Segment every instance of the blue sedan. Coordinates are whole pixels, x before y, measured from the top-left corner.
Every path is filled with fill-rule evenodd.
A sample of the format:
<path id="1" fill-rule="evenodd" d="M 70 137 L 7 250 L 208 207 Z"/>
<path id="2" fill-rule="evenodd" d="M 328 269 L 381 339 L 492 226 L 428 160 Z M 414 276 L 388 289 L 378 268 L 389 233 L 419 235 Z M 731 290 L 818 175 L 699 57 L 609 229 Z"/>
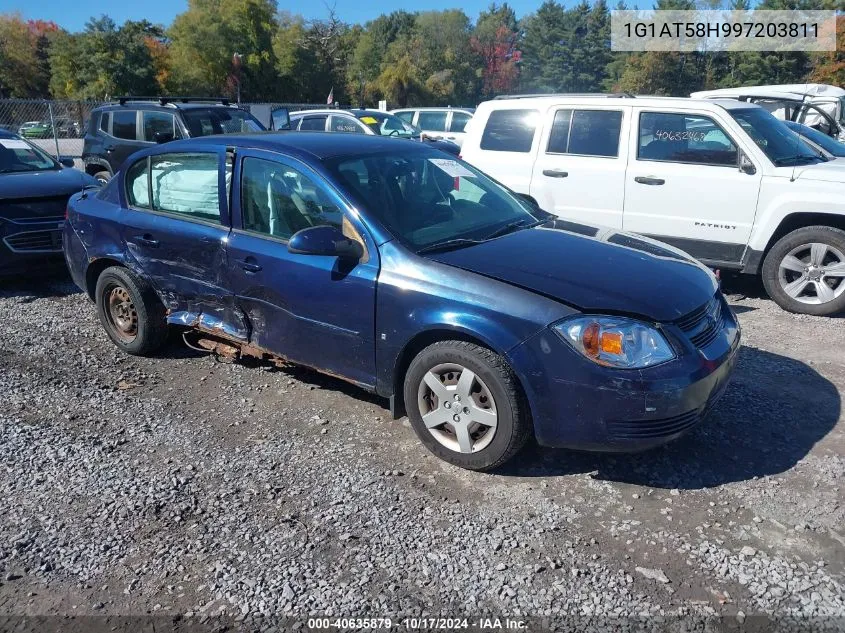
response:
<path id="1" fill-rule="evenodd" d="M 74 281 L 94 299 L 104 330 L 118 347 L 131 354 L 151 354 L 164 343 L 169 328 L 180 327 L 195 346 L 236 358 L 247 354 L 273 362 L 295 362 L 344 379 L 388 399 L 396 417 L 406 412 L 421 442 L 440 458 L 466 469 L 491 470 L 511 459 L 532 436 L 543 445 L 614 451 L 642 450 L 677 438 L 700 422 L 727 387 L 740 341 L 739 327 L 711 271 L 672 247 L 637 236 L 562 220 L 540 210 L 466 163 L 426 146 L 377 137 L 300 133 L 246 136 L 206 137 L 156 146 L 131 156 L 122 170 L 100 193 L 73 196 L 64 232 L 65 256 Z"/>
<path id="2" fill-rule="evenodd" d="M 15 275 L 41 267 L 52 262 L 62 265 L 61 246 L 61 233 L 67 200 L 71 194 L 80 192 L 86 186 L 100 186 L 89 176 L 73 168 L 73 161 L 69 159 L 59 163 L 42 150 L 14 133 L 0 129 L 0 277 Z"/>

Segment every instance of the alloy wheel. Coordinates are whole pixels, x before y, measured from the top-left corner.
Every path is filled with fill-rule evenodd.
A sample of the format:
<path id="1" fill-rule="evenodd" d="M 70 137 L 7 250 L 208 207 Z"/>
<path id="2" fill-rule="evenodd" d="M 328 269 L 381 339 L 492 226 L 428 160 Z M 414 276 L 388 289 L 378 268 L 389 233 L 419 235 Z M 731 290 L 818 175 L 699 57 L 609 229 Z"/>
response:
<path id="1" fill-rule="evenodd" d="M 484 449 L 493 441 L 497 428 L 498 416 L 495 401 L 490 390 L 481 378 L 469 369 L 459 364 L 447 363 L 435 366 L 426 373 L 418 388 L 418 405 L 425 427 L 442 446 L 459 453 L 475 453 Z"/>
<path id="2" fill-rule="evenodd" d="M 793 249 L 782 259 L 779 265 L 778 276 L 779 282 L 785 293 L 798 302 L 815 305 L 824 304 L 834 300 L 845 292 L 845 254 L 835 247 L 819 242 L 812 242 Z"/>

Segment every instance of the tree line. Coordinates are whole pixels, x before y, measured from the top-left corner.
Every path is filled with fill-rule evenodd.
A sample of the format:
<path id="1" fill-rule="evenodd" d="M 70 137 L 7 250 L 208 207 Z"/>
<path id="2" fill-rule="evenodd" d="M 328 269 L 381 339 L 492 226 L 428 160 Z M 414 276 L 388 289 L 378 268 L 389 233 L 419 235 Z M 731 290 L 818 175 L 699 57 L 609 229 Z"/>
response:
<path id="1" fill-rule="evenodd" d="M 473 19 L 461 9 L 417 12 L 393 11 L 363 25 L 343 23 L 331 9 L 323 19 L 306 20 L 300 15 L 278 10 L 275 0 L 189 0 L 189 7 L 166 28 L 145 20 L 117 23 L 107 15 L 90 19 L 81 32 L 68 32 L 52 22 L 23 19 L 17 14 L 0 14 L 0 98 L 60 98 L 100 100 L 119 95 L 201 95 L 234 97 L 239 93 L 244 101 L 322 103 L 330 93 L 340 103 L 363 105 L 386 99 L 391 106 L 420 105 L 472 105 L 495 94 L 522 92 L 590 92 L 617 91 L 684 96 L 695 90 L 743 85 L 812 81 L 845 85 L 845 39 L 838 37 L 840 49 L 830 53 L 619 53 L 610 50 L 610 11 L 606 0 L 582 1 L 568 9 L 555 0 L 545 0 L 534 13 L 519 18 L 508 4 L 493 4 Z M 748 0 L 697 0 L 657 0 L 654 9 L 751 8 Z M 841 9 L 842 0 L 761 0 L 755 9 Z M 839 21 L 838 35 L 845 36 L 845 20 Z M 621 1 L 615 8 L 629 8 Z"/>

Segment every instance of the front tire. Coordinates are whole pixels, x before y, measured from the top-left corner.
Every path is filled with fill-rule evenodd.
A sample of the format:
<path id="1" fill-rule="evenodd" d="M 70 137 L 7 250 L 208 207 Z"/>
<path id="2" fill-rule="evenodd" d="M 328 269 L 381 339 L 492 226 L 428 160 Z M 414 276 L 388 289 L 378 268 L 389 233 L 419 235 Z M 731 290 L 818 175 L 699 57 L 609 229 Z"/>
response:
<path id="1" fill-rule="evenodd" d="M 821 316 L 829 316 L 845 310 L 845 231 L 827 226 L 812 226 L 795 230 L 779 240 L 766 255 L 762 270 L 762 280 L 768 295 L 781 307 L 791 312 Z"/>
<path id="2" fill-rule="evenodd" d="M 527 403 L 514 373 L 502 357 L 488 349 L 465 341 L 440 341 L 422 350 L 412 361 L 405 376 L 404 399 L 410 422 L 420 440 L 436 456 L 456 466 L 471 470 L 483 471 L 495 469 L 510 460 L 525 444 L 531 434 L 532 425 Z"/>
<path id="3" fill-rule="evenodd" d="M 97 308 L 101 323 L 109 337 L 119 348 L 130 354 L 142 356 L 151 354 L 160 348 L 166 340 L 168 332 L 164 307 L 149 284 L 125 268 L 115 266 L 104 269 L 97 281 L 95 295 Z"/>

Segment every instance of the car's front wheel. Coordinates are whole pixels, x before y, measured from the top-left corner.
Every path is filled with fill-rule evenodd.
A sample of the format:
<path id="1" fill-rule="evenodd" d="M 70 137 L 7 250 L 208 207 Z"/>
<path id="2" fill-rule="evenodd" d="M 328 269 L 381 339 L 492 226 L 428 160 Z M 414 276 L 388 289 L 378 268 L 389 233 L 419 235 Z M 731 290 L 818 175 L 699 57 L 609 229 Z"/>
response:
<path id="1" fill-rule="evenodd" d="M 95 295 L 98 312 L 101 322 L 110 339 L 120 348 L 133 355 L 145 355 L 153 353 L 161 347 L 166 340 L 168 331 L 164 308 L 154 291 L 146 282 L 125 268 L 114 266 L 104 270 L 99 277 L 96 286 Z"/>
<path id="2" fill-rule="evenodd" d="M 404 388 L 405 407 L 414 430 L 425 446 L 438 457 L 457 466 L 472 470 L 491 470 L 507 462 L 523 447 L 531 434 L 531 421 L 528 407 L 516 377 L 505 360 L 489 349 L 464 341 L 441 341 L 426 347 L 412 361 L 406 374 Z"/>
<path id="3" fill-rule="evenodd" d="M 845 231 L 827 226 L 813 226 L 798 229 L 781 238 L 769 251 L 763 263 L 762 276 L 767 293 L 779 305 L 788 311 L 819 316 L 828 316 L 845 310 Z"/>

